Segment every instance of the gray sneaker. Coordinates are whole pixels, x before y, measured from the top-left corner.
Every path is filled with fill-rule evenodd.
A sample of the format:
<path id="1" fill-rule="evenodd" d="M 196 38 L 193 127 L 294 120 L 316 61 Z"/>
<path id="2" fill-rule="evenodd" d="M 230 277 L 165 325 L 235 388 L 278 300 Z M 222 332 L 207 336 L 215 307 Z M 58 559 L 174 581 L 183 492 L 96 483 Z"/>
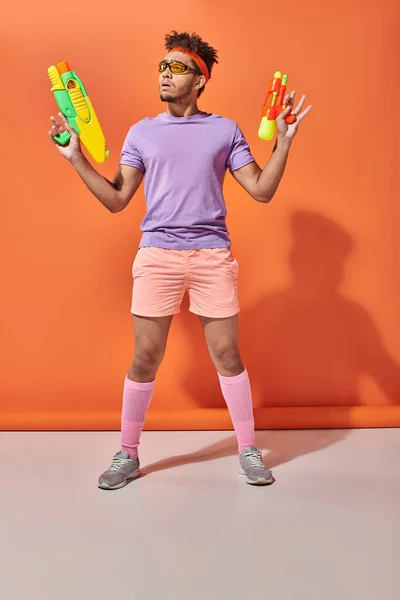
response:
<path id="1" fill-rule="evenodd" d="M 239 455 L 239 459 L 241 468 L 240 473 L 246 476 L 246 483 L 253 485 L 266 485 L 271 484 L 275 481 L 270 470 L 264 465 L 261 452 L 257 448 L 249 446 L 244 449 Z"/>
<path id="2" fill-rule="evenodd" d="M 115 455 L 110 466 L 99 478 L 98 483 L 98 487 L 111 490 L 124 487 L 128 482 L 128 481 L 139 477 L 140 473 L 140 464 L 138 458 L 130 458 L 128 452 L 124 451 L 118 451 Z"/>

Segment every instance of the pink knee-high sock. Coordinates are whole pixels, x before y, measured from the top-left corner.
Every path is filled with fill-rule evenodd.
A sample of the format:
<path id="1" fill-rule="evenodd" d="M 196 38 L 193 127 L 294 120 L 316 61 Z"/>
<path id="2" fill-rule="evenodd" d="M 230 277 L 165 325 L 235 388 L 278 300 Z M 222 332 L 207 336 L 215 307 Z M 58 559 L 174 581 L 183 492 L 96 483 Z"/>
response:
<path id="1" fill-rule="evenodd" d="M 237 437 L 239 449 L 239 452 L 243 451 L 246 446 L 255 446 L 255 441 L 254 422 L 251 389 L 247 369 L 239 375 L 234 377 L 224 377 L 218 373 L 223 395 L 227 404 Z"/>
<path id="2" fill-rule="evenodd" d="M 136 458 L 138 455 L 138 447 L 140 442 L 140 438 L 144 424 L 147 411 L 149 405 L 154 391 L 155 381 L 148 383 L 138 383 L 130 380 L 126 377 L 124 386 L 122 412 L 121 435 L 121 449 L 128 452 L 131 458 Z"/>

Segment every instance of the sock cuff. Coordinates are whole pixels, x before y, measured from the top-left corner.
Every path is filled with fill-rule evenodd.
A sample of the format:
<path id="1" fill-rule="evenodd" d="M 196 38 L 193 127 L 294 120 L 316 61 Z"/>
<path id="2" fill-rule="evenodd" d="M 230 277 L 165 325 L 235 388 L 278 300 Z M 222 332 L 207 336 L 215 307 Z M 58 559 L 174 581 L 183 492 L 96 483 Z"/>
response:
<path id="1" fill-rule="evenodd" d="M 155 379 L 151 382 L 143 383 L 137 382 L 130 380 L 126 375 L 125 382 L 125 386 L 129 387 L 131 389 L 139 391 L 149 391 L 153 389 L 155 384 Z"/>
<path id="2" fill-rule="evenodd" d="M 243 372 L 240 374 L 236 376 L 232 377 L 225 377 L 218 373 L 219 378 L 221 383 L 225 385 L 233 385 L 241 383 L 248 380 L 248 373 L 246 369 L 246 367 Z"/>

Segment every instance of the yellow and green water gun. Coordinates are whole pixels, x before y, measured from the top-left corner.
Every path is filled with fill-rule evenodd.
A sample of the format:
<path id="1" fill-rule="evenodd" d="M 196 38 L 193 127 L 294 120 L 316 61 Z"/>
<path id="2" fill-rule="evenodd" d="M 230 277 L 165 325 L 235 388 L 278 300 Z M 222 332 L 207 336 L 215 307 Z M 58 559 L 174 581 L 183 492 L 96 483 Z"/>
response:
<path id="1" fill-rule="evenodd" d="M 51 90 L 59 107 L 60 111 L 66 118 L 71 126 L 79 136 L 81 141 L 94 160 L 99 163 L 103 163 L 109 156 L 109 151 L 105 141 L 105 138 L 91 101 L 81 80 L 75 72 L 71 70 L 69 63 L 64 61 L 57 64 L 57 66 L 52 65 L 48 69 L 48 73 L 52 86 Z M 61 134 L 53 137 L 58 144 L 65 145 L 68 143 L 71 136 L 69 132 L 66 131 Z"/>

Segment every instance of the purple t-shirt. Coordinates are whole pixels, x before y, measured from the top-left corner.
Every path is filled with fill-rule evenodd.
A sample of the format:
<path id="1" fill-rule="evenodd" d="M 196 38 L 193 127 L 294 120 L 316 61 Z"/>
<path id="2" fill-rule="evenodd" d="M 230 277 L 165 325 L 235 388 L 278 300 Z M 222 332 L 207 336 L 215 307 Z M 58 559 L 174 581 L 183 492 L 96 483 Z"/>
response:
<path id="1" fill-rule="evenodd" d="M 144 171 L 145 194 L 147 211 L 141 227 L 143 233 L 140 246 L 147 246 L 178 249 L 222 248 L 231 246 L 226 224 L 226 207 L 222 190 L 226 170 L 234 171 L 254 161 L 247 143 L 240 129 L 233 121 L 214 114 L 200 112 L 188 117 L 174 117 L 164 113 L 154 118 L 145 118 L 131 127 L 123 145 L 120 164 L 133 166 Z"/>

